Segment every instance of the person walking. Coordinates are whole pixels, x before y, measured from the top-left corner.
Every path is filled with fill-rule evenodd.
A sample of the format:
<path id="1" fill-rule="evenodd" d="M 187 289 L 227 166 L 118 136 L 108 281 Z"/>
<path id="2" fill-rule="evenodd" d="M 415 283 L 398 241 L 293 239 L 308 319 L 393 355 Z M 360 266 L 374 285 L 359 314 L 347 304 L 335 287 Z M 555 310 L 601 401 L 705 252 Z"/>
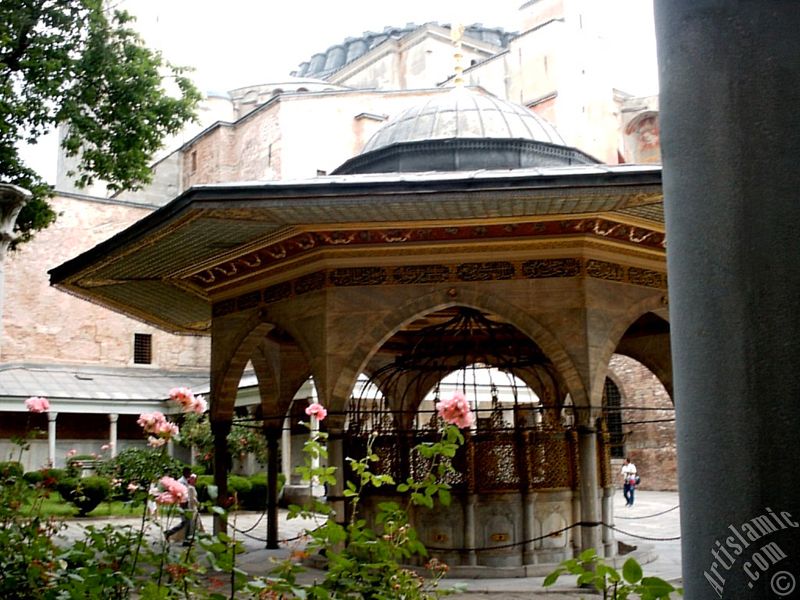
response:
<path id="1" fill-rule="evenodd" d="M 191 545 L 196 530 L 199 517 L 198 507 L 199 509 L 198 495 L 195 485 L 197 481 L 197 475 L 193 473 L 187 478 L 187 488 L 188 494 L 187 503 L 187 507 L 184 512 L 186 519 L 186 530 L 183 543 L 183 547 Z"/>
<path id="2" fill-rule="evenodd" d="M 626 507 L 632 507 L 634 503 L 634 495 L 636 483 L 636 476 L 637 472 L 635 464 L 631 462 L 630 458 L 626 458 L 621 470 L 621 472 L 623 479 L 623 492 L 626 502 Z"/>
<path id="3" fill-rule="evenodd" d="M 181 519 L 179 523 L 165 532 L 166 541 L 172 541 L 171 538 L 180 531 L 184 531 L 184 533 L 188 533 L 190 525 L 187 515 L 189 506 L 188 499 L 180 504 L 181 512 Z M 188 488 L 188 480 L 192 474 L 190 467 L 184 467 L 181 476 L 177 481 Z"/>

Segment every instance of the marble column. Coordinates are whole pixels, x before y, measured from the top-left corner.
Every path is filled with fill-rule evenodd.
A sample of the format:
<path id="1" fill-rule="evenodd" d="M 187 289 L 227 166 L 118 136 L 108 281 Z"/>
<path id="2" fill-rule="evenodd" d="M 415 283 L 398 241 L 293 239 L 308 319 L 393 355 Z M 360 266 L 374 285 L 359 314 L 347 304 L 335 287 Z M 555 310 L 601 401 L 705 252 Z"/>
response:
<path id="1" fill-rule="evenodd" d="M 292 481 L 292 444 L 291 421 L 287 416 L 283 422 L 281 441 L 281 470 L 285 478 L 285 484 L 290 485 Z"/>
<path id="2" fill-rule="evenodd" d="M 800 309 L 800 234 L 800 167 L 800 7 L 796 1 L 738 2 L 722 0 L 655 0 L 661 96 L 660 124 L 663 162 L 672 347 L 681 511 L 683 579 L 686 598 L 758 599 L 796 596 L 800 588 L 800 437 Z"/>
<path id="3" fill-rule="evenodd" d="M 118 433 L 118 423 L 119 415 L 115 413 L 108 414 L 109 422 L 109 437 L 110 457 L 113 458 L 117 455 Z"/>
<path id="4" fill-rule="evenodd" d="M 602 488 L 602 502 L 601 511 L 603 523 L 613 525 L 614 521 L 613 501 L 615 490 L 613 486 Z M 604 557 L 612 557 L 616 555 L 616 544 L 614 530 L 604 526 L 602 530 L 602 537 Z"/>
<path id="5" fill-rule="evenodd" d="M 58 412 L 47 412 L 48 424 L 48 462 L 51 467 L 55 467 L 56 455 L 56 443 L 57 439 L 56 430 L 56 421 L 58 416 Z"/>
<path id="6" fill-rule="evenodd" d="M 600 521 L 597 452 L 597 433 L 595 428 L 587 426 L 578 426 L 578 435 L 580 480 L 581 521 L 590 524 L 581 526 L 581 551 L 591 548 L 597 549 L 598 553 L 602 553 L 600 530 L 599 526 L 591 525 Z"/>
<path id="7" fill-rule="evenodd" d="M 336 482 L 328 487 L 326 494 L 329 504 L 335 513 L 335 520 L 339 523 L 345 523 L 348 517 L 345 507 L 344 492 L 345 461 L 343 440 L 344 432 L 344 417 L 339 415 L 329 415 L 326 421 L 328 432 L 328 457 L 327 462 L 328 466 L 336 467 Z"/>

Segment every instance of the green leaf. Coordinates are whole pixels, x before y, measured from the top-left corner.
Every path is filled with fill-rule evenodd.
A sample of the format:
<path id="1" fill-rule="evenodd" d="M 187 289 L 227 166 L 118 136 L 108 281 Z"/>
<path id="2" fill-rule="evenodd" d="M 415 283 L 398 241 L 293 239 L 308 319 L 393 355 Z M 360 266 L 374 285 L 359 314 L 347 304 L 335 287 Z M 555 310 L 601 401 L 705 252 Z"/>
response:
<path id="1" fill-rule="evenodd" d="M 610 566 L 603 564 L 597 564 L 595 568 L 596 575 L 607 577 L 610 583 L 615 583 L 620 581 L 621 577 L 617 570 Z"/>
<path id="2" fill-rule="evenodd" d="M 659 600 L 663 598 L 669 598 L 670 594 L 676 591 L 675 587 L 668 582 L 658 577 L 645 577 L 641 579 L 640 585 L 642 589 L 642 598 L 645 600 Z"/>
<path id="3" fill-rule="evenodd" d="M 564 568 L 559 568 L 547 575 L 544 580 L 543 585 L 544 587 L 548 587 L 555 584 L 560 576 L 564 573 Z"/>
<path id="4" fill-rule="evenodd" d="M 578 557 L 579 562 L 590 562 L 597 558 L 597 554 L 595 548 L 591 548 L 584 550 Z"/>
<path id="5" fill-rule="evenodd" d="M 622 573 L 623 577 L 628 583 L 635 584 L 641 580 L 643 574 L 642 569 L 638 562 L 634 558 L 630 558 L 623 564 Z"/>

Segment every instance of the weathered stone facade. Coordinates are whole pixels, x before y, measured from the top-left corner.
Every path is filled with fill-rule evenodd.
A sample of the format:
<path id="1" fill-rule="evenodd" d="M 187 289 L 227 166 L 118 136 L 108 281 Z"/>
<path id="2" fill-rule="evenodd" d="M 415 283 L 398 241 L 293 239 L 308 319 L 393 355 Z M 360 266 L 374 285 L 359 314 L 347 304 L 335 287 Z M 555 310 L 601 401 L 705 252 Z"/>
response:
<path id="1" fill-rule="evenodd" d="M 38 234 L 34 239 L 9 256 L 5 266 L 5 310 L 3 316 L 2 362 L 97 364 L 108 366 L 133 366 L 133 333 L 151 334 L 153 343 L 153 361 L 151 365 L 135 365 L 145 371 L 149 368 L 182 369 L 205 369 L 209 363 L 210 354 L 208 339 L 195 336 L 175 336 L 52 288 L 49 283 L 48 270 L 88 249 L 149 214 L 153 209 L 131 204 L 63 194 L 52 199 L 52 204 L 59 216 L 56 224 Z"/>

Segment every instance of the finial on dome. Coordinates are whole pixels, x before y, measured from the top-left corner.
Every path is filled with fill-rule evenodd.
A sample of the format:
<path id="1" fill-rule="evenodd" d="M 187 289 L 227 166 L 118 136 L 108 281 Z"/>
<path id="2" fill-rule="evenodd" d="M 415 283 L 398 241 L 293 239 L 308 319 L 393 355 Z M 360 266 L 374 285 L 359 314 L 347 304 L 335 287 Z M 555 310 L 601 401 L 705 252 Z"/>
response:
<path id="1" fill-rule="evenodd" d="M 462 87 L 464 83 L 464 80 L 462 76 L 463 68 L 461 61 L 463 57 L 461 44 L 465 29 L 464 25 L 458 22 L 454 22 L 451 26 L 451 31 L 450 36 L 454 46 L 454 79 L 453 79 L 455 87 Z"/>

